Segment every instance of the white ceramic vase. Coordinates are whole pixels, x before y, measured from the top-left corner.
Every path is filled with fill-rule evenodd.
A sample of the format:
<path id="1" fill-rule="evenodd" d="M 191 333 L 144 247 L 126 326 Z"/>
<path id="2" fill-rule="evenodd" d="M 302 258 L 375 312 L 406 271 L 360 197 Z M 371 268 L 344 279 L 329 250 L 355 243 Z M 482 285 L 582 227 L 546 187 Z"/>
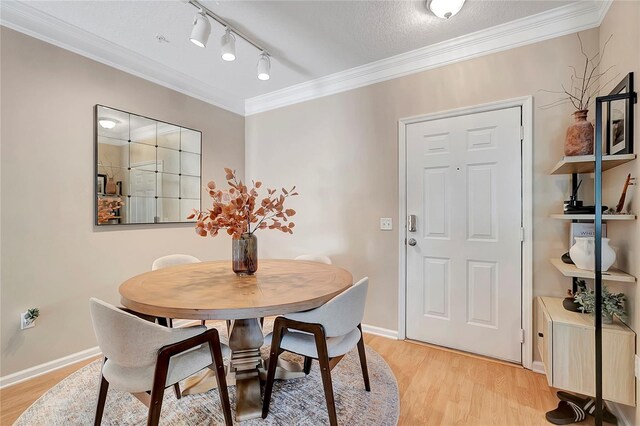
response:
<path id="1" fill-rule="evenodd" d="M 569 252 L 572 261 L 573 261 L 577 268 L 592 271 L 595 269 L 595 241 L 593 237 L 575 237 L 576 242 L 571 248 Z M 606 271 L 612 266 L 616 259 L 616 253 L 609 245 L 609 238 L 602 238 L 602 271 Z"/>

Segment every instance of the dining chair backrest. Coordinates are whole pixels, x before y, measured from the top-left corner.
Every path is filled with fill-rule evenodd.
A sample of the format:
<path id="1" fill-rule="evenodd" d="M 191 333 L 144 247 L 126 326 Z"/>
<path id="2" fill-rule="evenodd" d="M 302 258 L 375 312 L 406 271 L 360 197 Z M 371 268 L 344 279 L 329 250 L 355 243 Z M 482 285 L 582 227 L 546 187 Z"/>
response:
<path id="1" fill-rule="evenodd" d="M 306 254 L 308 255 L 301 255 L 296 257 L 295 260 L 310 261 L 322 263 L 327 264 L 332 264 L 332 262 L 330 258 L 326 256 L 322 255 L 312 255 Z"/>
<path id="2" fill-rule="evenodd" d="M 363 318 L 367 292 L 368 288 L 368 278 L 365 277 L 348 289 L 338 295 L 323 305 L 315 309 L 308 311 L 286 315 L 286 317 L 295 320 L 311 323 L 321 324 L 324 328 L 326 337 L 331 337 L 342 336 L 352 331 L 361 323 Z"/>
<path id="3" fill-rule="evenodd" d="M 101 351 L 106 358 L 124 367 L 141 367 L 155 364 L 159 349 L 163 346 L 180 341 L 201 333 L 205 327 L 194 327 L 190 330 L 186 328 L 180 329 L 170 329 L 142 319 L 96 298 L 90 298 L 90 310 L 94 331 Z"/>
<path id="4" fill-rule="evenodd" d="M 177 254 L 173 254 L 171 255 L 164 256 L 155 260 L 152 265 L 152 271 L 178 265 L 185 264 L 189 264 L 202 262 L 197 258 L 191 255 Z"/>

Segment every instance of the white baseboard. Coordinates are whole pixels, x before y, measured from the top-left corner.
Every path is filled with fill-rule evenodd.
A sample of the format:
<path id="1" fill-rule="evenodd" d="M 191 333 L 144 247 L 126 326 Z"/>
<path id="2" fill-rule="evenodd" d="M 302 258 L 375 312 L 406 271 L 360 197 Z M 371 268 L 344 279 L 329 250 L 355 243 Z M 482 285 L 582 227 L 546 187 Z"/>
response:
<path id="1" fill-rule="evenodd" d="M 534 372 L 541 374 L 546 374 L 543 362 L 541 361 L 534 361 L 532 364 L 532 368 L 530 369 Z"/>
<path id="2" fill-rule="evenodd" d="M 10 374 L 6 376 L 0 377 L 0 389 L 31 379 L 50 372 L 89 358 L 97 356 L 101 354 L 100 348 L 96 346 L 58 359 L 51 361 L 23 370 Z"/>
<path id="3" fill-rule="evenodd" d="M 612 402 L 607 401 L 606 403 L 610 411 L 617 417 L 619 426 L 632 426 L 634 423 L 624 415 L 619 404 Z"/>
<path id="4" fill-rule="evenodd" d="M 397 330 L 392 330 L 366 324 L 362 324 L 362 329 L 364 333 L 366 333 L 375 335 L 388 338 L 398 340 L 398 334 Z"/>

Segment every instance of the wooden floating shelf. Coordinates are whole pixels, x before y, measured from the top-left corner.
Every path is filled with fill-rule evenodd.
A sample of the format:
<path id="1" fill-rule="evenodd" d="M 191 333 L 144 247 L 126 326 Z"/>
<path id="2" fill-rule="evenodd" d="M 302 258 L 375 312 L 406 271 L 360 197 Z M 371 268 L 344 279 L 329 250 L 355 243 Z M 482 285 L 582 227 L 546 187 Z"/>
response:
<path id="1" fill-rule="evenodd" d="M 595 275 L 594 271 L 585 270 L 577 268 L 574 264 L 567 264 L 558 259 L 550 259 L 551 263 L 566 277 L 574 277 L 579 278 L 594 279 Z M 635 283 L 637 278 L 615 268 L 609 268 L 608 272 L 602 272 L 602 279 L 606 281 L 611 281 Z"/>
<path id="2" fill-rule="evenodd" d="M 567 156 L 558 162 L 551 172 L 552 175 L 570 174 L 577 173 L 591 173 L 595 171 L 595 155 L 588 155 L 586 156 Z M 637 156 L 634 154 L 625 154 L 621 155 L 602 155 L 602 170 L 604 171 L 628 162 L 634 160 Z"/>
<path id="3" fill-rule="evenodd" d="M 550 217 L 554 219 L 569 220 L 595 220 L 595 214 L 552 214 Z M 632 221 L 637 219 L 636 215 L 628 214 L 612 215 L 608 215 L 604 214 L 606 215 L 602 215 L 602 221 Z"/>

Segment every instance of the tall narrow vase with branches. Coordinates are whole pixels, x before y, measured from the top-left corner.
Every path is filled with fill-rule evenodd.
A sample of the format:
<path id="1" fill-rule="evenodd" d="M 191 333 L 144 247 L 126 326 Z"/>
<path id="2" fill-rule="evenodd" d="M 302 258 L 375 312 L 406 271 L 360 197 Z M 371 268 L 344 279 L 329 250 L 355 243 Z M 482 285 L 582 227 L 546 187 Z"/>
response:
<path id="1" fill-rule="evenodd" d="M 258 190 L 263 184 L 259 181 L 252 181 L 251 189 L 236 177 L 236 171 L 229 168 L 225 168 L 228 190 L 218 189 L 215 181 L 210 181 L 207 185 L 208 192 L 213 201 L 212 207 L 205 211 L 194 210 L 187 219 L 196 219 L 195 231 L 200 236 L 205 237 L 209 236 L 216 237 L 222 229 L 233 237 L 233 270 L 239 274 L 253 274 L 257 269 L 257 240 L 255 236 L 256 231 L 262 229 L 273 229 L 292 235 L 295 224 L 289 219 L 297 213 L 292 209 L 285 209 L 284 204 L 287 199 L 298 194 L 295 190 L 295 186 L 288 190 L 283 188 L 279 191 L 272 189 L 267 189 L 267 195 L 260 200 Z"/>
<path id="2" fill-rule="evenodd" d="M 615 79 L 617 75 L 606 81 L 608 74 L 614 69 L 613 65 L 601 71 L 600 66 L 608 45 L 613 35 L 610 36 L 604 44 L 601 52 L 599 51 L 592 55 L 586 53 L 582 39 L 579 33 L 577 35 L 584 64 L 580 71 L 574 66 L 570 66 L 571 73 L 569 86 L 561 85 L 561 90 L 540 90 L 543 92 L 560 95 L 559 99 L 539 107 L 545 109 L 571 103 L 576 110 L 573 114 L 576 122 L 567 129 L 565 141 L 565 155 L 569 156 L 593 154 L 594 129 L 592 124 L 586 120 L 589 108 L 602 88 Z"/>

